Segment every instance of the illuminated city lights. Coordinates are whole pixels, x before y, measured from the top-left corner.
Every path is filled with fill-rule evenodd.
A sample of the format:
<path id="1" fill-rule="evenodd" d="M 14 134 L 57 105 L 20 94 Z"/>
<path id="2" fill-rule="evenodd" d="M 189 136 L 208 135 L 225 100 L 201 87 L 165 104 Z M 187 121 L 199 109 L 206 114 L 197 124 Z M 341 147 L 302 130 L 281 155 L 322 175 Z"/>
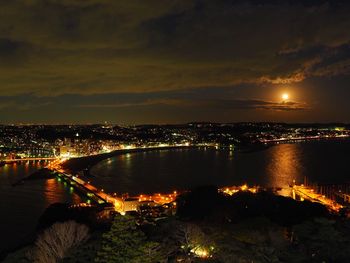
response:
<path id="1" fill-rule="evenodd" d="M 208 248 L 205 247 L 200 245 L 198 245 L 196 246 L 189 251 L 194 254 L 196 257 L 203 258 L 208 258 L 212 257 L 211 253 L 213 252 L 214 248 L 215 247 L 211 246 Z"/>
<path id="2" fill-rule="evenodd" d="M 248 191 L 252 193 L 257 193 L 259 189 L 259 187 L 249 187 L 249 186 L 245 184 L 241 186 L 235 186 L 220 188 L 219 191 L 231 196 L 240 191 Z"/>
<path id="3" fill-rule="evenodd" d="M 0 221 L 0 260 L 4 262 L 61 263 L 65 262 L 142 263 L 185 263 L 350 262 L 350 0 L 225 0 L 221 1 L 199 0 L 168 1 L 54 0 L 4 0 L 0 7 L 0 181 L 1 216 Z"/>

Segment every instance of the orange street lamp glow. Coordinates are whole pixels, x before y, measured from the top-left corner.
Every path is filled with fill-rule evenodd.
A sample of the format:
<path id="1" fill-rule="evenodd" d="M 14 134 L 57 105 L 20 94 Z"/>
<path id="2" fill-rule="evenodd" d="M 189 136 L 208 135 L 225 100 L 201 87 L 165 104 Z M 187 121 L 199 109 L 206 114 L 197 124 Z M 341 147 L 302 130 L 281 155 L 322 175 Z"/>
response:
<path id="1" fill-rule="evenodd" d="M 282 95 L 282 99 L 285 101 L 289 99 L 289 94 L 285 93 Z"/>

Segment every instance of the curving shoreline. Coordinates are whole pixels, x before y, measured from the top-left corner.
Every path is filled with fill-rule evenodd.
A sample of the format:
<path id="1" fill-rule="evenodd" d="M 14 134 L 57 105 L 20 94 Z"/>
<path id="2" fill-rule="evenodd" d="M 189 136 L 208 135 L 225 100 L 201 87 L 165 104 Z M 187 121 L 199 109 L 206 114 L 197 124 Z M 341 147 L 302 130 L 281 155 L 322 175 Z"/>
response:
<path id="1" fill-rule="evenodd" d="M 66 169 L 72 173 L 77 173 L 82 171 L 87 169 L 87 171 L 95 165 L 104 160 L 110 158 L 120 155 L 130 153 L 145 152 L 159 150 L 185 149 L 198 148 L 205 147 L 209 147 L 211 146 L 195 145 L 189 146 L 176 146 L 156 147 L 140 148 L 128 149 L 116 150 L 109 153 L 105 153 L 91 156 L 87 156 L 75 158 L 72 158 L 62 163 L 62 168 Z"/>
<path id="2" fill-rule="evenodd" d="M 78 169 L 79 167 L 73 167 L 74 164 L 78 164 L 82 165 L 80 167 L 83 167 L 83 165 L 87 165 L 91 167 L 97 162 L 105 160 L 107 158 L 109 158 L 123 154 L 138 152 L 149 151 L 161 150 L 165 149 L 166 150 L 171 149 L 175 149 L 180 148 L 179 150 L 181 150 L 178 152 L 182 152 L 181 148 L 186 149 L 195 148 L 203 149 L 204 146 L 188 146 L 184 147 L 166 147 L 158 148 L 160 147 L 149 149 L 142 148 L 136 149 L 120 150 L 105 154 L 102 155 L 104 156 L 89 156 L 94 158 L 86 158 L 88 157 L 77 158 L 75 158 L 80 160 L 75 160 L 74 163 L 66 164 L 68 165 L 72 165 L 72 168 Z M 97 157 L 99 157 L 100 158 L 95 158 Z"/>

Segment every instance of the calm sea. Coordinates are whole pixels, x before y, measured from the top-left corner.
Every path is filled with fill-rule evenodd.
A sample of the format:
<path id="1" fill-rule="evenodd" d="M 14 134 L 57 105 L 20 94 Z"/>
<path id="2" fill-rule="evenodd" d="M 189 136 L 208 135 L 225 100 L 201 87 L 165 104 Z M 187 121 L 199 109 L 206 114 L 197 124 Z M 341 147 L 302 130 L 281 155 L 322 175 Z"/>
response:
<path id="1" fill-rule="evenodd" d="M 137 194 L 141 193 L 164 192 L 191 188 L 196 186 L 212 184 L 218 186 L 247 184 L 280 187 L 286 186 L 294 180 L 302 183 L 305 176 L 310 181 L 321 183 L 339 183 L 350 182 L 350 140 L 339 140 L 335 141 L 318 141 L 303 143 L 277 145 L 263 151 L 248 153 L 242 153 L 209 149 L 189 149 L 161 150 L 126 154 L 114 157 L 101 162 L 91 169 L 92 176 L 91 180 L 97 186 L 111 192 Z M 79 196 L 62 183 L 54 179 L 34 181 L 28 181 L 21 185 L 12 188 L 12 183 L 40 168 L 43 164 L 27 164 L 7 165 L 0 168 L 0 207 L 1 211 L 0 224 L 0 250 L 16 245 L 34 231 L 39 217 L 50 204 L 57 202 L 81 202 Z"/>
<path id="2" fill-rule="evenodd" d="M 0 209 L 1 213 L 0 220 L 0 251 L 16 246 L 27 240 L 29 235 L 33 234 L 40 216 L 49 205 L 58 202 L 80 202 L 80 197 L 76 194 L 70 188 L 54 179 L 43 180 L 27 181 L 23 184 L 13 187 L 12 184 L 20 179 L 29 175 L 44 166 L 45 163 L 28 163 L 6 165 L 0 168 Z"/>
<path id="3" fill-rule="evenodd" d="M 276 145 L 266 150 L 250 153 L 242 153 L 211 149 L 189 149 L 161 150 L 142 153 L 131 153 L 108 159 L 96 165 L 91 171 L 94 183 L 109 192 L 126 192 L 130 194 L 160 192 L 179 190 L 208 184 L 220 186 L 239 185 L 246 183 L 250 185 L 258 185 L 270 187 L 286 187 L 294 181 L 303 183 L 306 176 L 309 182 L 328 183 L 337 183 L 350 182 L 350 140 L 338 140 L 336 141 L 317 141 L 302 143 Z"/>

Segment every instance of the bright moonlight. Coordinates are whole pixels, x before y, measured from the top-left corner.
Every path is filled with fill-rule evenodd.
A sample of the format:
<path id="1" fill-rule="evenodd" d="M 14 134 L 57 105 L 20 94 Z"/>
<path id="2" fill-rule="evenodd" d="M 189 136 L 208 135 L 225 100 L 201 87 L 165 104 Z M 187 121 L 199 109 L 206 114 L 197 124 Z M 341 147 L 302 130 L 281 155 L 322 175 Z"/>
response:
<path id="1" fill-rule="evenodd" d="M 288 100 L 289 98 L 289 94 L 285 93 L 283 94 L 282 95 L 282 99 L 284 100 Z"/>

